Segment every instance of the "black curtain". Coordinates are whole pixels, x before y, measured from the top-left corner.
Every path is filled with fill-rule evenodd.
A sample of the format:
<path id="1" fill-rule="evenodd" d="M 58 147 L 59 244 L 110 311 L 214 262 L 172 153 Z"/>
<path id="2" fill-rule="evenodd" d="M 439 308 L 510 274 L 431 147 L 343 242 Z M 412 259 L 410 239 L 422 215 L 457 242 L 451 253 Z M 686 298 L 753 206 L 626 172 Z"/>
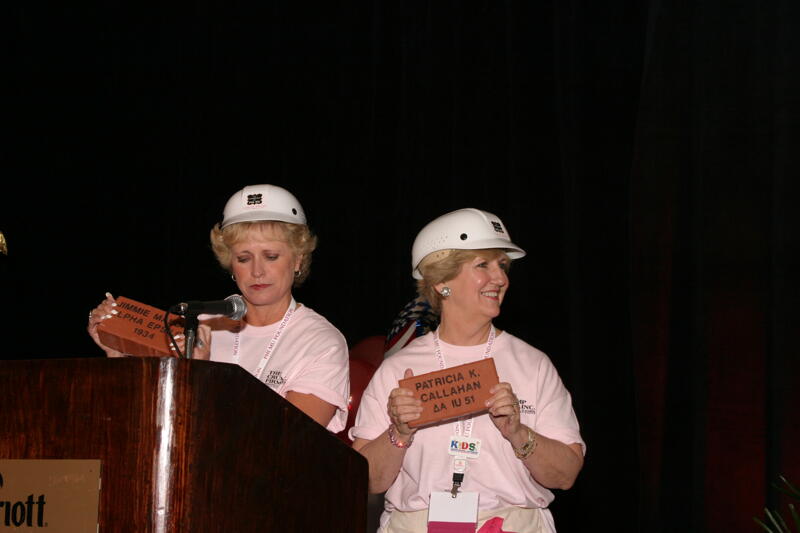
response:
<path id="1" fill-rule="evenodd" d="M 641 484 L 640 519 L 643 530 L 743 531 L 752 527 L 747 518 L 763 515 L 763 506 L 777 507 L 788 517 L 787 510 L 769 489 L 781 472 L 796 481 L 800 462 L 796 454 L 798 433 L 793 412 L 798 404 L 797 325 L 798 282 L 797 269 L 798 218 L 792 206 L 800 196 L 794 175 L 797 171 L 797 91 L 800 80 L 796 66 L 800 43 L 796 35 L 799 10 L 790 2 L 735 2 L 726 4 L 653 2 L 650 7 L 636 130 L 636 148 L 631 180 L 632 280 L 631 304 L 633 351 L 637 382 Z"/>
<path id="2" fill-rule="evenodd" d="M 797 173 L 799 10 L 792 2 L 587 2 L 271 2 L 135 4 L 13 4 L 3 8 L 4 97 L 0 223 L 9 254 L 0 256 L 2 358 L 100 357 L 85 332 L 86 313 L 109 291 L 163 308 L 181 300 L 220 300 L 236 287 L 215 263 L 206 240 L 229 195 L 250 182 L 280 184 L 298 195 L 320 240 L 309 280 L 296 297 L 330 319 L 353 344 L 366 336 L 385 334 L 392 320 L 413 294 L 409 248 L 416 232 L 434 216 L 469 205 L 498 213 L 528 256 L 512 266 L 511 285 L 498 325 L 550 354 L 571 392 L 588 447 L 586 465 L 574 489 L 558 492 L 553 508 L 559 531 L 586 531 L 606 522 L 623 531 L 753 531 L 765 505 L 786 509 L 769 486 L 781 472 L 800 484 L 797 357 L 798 254 Z"/>

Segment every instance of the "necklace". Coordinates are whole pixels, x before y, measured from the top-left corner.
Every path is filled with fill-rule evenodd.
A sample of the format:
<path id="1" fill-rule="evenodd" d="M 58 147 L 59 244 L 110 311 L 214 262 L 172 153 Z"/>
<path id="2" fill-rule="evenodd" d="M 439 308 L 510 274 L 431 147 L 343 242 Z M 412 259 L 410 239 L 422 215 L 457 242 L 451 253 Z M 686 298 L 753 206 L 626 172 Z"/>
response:
<path id="1" fill-rule="evenodd" d="M 288 325 L 296 309 L 297 305 L 293 297 L 278 327 L 266 348 L 264 355 L 259 362 L 254 373 L 255 377 L 260 380 L 268 361 L 272 354 L 283 332 Z M 233 364 L 239 364 L 240 333 L 237 331 L 234 337 L 233 350 Z"/>

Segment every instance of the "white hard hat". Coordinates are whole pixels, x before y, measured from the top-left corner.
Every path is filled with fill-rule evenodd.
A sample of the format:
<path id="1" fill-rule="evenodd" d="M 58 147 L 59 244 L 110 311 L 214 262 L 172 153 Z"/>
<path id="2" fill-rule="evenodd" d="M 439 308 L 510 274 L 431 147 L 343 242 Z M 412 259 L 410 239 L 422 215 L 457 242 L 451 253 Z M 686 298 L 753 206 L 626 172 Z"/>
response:
<path id="1" fill-rule="evenodd" d="M 412 248 L 412 276 L 416 279 L 423 279 L 418 267 L 423 259 L 430 254 L 441 250 L 460 249 L 503 249 L 511 259 L 517 259 L 525 256 L 526 252 L 512 242 L 501 220 L 494 214 L 474 208 L 464 208 L 443 215 L 430 222 L 418 233 Z"/>
<path id="2" fill-rule="evenodd" d="M 297 199 L 289 191 L 277 186 L 266 184 L 248 186 L 232 195 L 225 206 L 223 220 L 219 228 L 224 228 L 229 225 L 242 222 L 257 221 L 279 221 L 298 224 L 306 224 L 306 218 L 302 207 Z"/>

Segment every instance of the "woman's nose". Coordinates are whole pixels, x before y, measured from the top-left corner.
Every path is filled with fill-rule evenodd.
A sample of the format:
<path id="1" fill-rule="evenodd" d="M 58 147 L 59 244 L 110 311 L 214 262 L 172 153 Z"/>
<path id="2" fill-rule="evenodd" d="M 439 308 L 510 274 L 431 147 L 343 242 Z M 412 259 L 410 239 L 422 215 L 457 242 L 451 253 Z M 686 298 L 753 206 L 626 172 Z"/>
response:
<path id="1" fill-rule="evenodd" d="M 492 269 L 491 269 L 493 281 L 499 285 L 502 286 L 506 284 L 508 280 L 506 273 L 504 269 L 498 265 L 494 265 Z"/>
<path id="2" fill-rule="evenodd" d="M 264 270 L 262 262 L 257 259 L 252 262 L 252 268 L 251 273 L 254 278 L 258 278 L 264 276 Z"/>

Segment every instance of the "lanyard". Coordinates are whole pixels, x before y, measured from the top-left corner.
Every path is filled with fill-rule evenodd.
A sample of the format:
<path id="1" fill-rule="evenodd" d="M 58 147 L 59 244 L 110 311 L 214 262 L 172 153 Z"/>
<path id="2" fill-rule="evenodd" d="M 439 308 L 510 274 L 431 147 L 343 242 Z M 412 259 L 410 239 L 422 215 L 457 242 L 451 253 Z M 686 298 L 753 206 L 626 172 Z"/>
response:
<path id="1" fill-rule="evenodd" d="M 459 489 L 464 479 L 467 466 L 467 458 L 457 455 L 452 458 L 452 480 L 451 497 L 456 498 Z M 446 363 L 442 352 L 437 328 L 433 336 L 434 350 L 440 369 L 446 368 Z M 496 334 L 495 326 L 491 325 L 483 358 L 489 358 Z M 473 418 L 471 417 L 464 422 L 463 435 L 466 438 L 470 438 L 473 424 Z M 462 425 L 461 421 L 457 421 L 455 425 L 455 433 L 458 437 L 462 435 Z"/>
<path id="2" fill-rule="evenodd" d="M 293 297 L 278 328 L 275 332 L 265 351 L 264 355 L 260 361 L 254 373 L 255 377 L 260 380 L 268 361 L 274 350 L 283 332 L 288 325 L 296 309 L 297 305 Z M 233 350 L 233 364 L 239 364 L 239 358 L 240 334 L 237 332 L 234 337 Z"/>
<path id="3" fill-rule="evenodd" d="M 441 348 L 439 337 L 438 327 L 433 336 L 434 350 L 440 369 L 446 369 L 446 363 Z M 491 352 L 496 334 L 495 328 L 492 324 L 488 337 L 486 346 L 483 357 L 486 358 L 490 357 Z M 463 436 L 470 438 L 473 422 L 472 416 L 464 422 Z M 462 426 L 461 421 L 456 421 L 455 432 L 457 436 L 462 436 Z"/>

